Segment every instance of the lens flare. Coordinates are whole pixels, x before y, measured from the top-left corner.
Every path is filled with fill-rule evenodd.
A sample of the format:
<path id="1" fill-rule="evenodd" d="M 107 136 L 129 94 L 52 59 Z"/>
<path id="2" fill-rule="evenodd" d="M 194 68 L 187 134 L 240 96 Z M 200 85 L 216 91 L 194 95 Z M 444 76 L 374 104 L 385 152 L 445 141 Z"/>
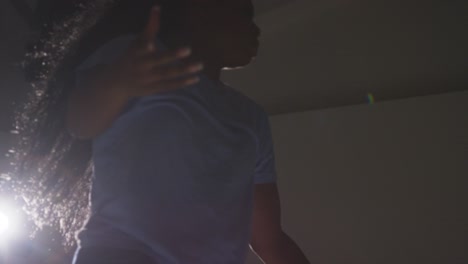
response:
<path id="1" fill-rule="evenodd" d="M 8 231 L 10 225 L 9 220 L 6 214 L 1 211 L 0 212 L 0 237 Z"/>
<path id="2" fill-rule="evenodd" d="M 372 93 L 368 93 L 367 96 L 368 102 L 369 104 L 373 104 L 375 103 L 375 99 L 373 94 Z"/>
<path id="3" fill-rule="evenodd" d="M 9 239 L 17 237 L 21 233 L 23 224 L 22 218 L 19 213 L 19 211 L 16 207 L 14 203 L 10 203 L 6 201 L 0 197 L 0 244 L 8 243 Z"/>

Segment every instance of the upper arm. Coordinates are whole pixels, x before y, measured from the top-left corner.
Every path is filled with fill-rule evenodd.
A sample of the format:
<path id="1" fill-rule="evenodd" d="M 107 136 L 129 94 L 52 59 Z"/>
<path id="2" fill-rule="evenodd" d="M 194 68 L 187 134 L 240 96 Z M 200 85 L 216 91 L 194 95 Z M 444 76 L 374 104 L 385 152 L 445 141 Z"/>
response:
<path id="1" fill-rule="evenodd" d="M 263 184 L 256 184 L 254 191 L 254 204 L 252 229 L 251 246 L 256 252 L 273 247 L 276 242 L 280 240 L 282 233 L 280 199 L 278 189 L 276 183 L 267 183 Z"/>
<path id="2" fill-rule="evenodd" d="M 91 85 L 103 71 L 103 65 L 96 65 L 96 66 L 80 71 L 75 70 L 75 75 L 72 82 L 67 85 L 66 106 L 66 116 L 65 120 L 68 133 L 75 138 L 80 139 L 89 139 L 83 136 L 80 128 L 83 121 L 90 118 L 82 113 L 83 108 L 89 108 L 89 101 L 88 97 L 89 93 L 92 89 Z"/>
<path id="3" fill-rule="evenodd" d="M 275 160 L 274 147 L 270 123 L 267 113 L 260 109 L 257 114 L 256 126 L 257 140 L 257 158 L 256 163 L 255 176 L 254 180 L 255 184 L 261 184 L 272 183 L 276 182 L 277 176 Z"/>
<path id="4" fill-rule="evenodd" d="M 255 183 L 254 192 L 253 231 L 252 229 L 251 245 L 255 252 L 261 251 L 264 248 L 272 247 L 272 243 L 279 241 L 282 232 L 281 223 L 281 214 L 279 193 L 276 182 L 277 178 L 274 149 L 271 128 L 268 116 L 266 112 L 261 109 L 258 112 L 256 125 L 257 129 L 257 158 L 254 183 Z"/>

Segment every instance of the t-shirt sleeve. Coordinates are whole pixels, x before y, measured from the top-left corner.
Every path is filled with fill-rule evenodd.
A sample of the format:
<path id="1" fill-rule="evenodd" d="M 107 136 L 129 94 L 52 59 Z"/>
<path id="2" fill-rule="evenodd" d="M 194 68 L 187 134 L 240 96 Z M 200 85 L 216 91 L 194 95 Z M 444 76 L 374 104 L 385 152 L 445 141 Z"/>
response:
<path id="1" fill-rule="evenodd" d="M 269 121 L 268 114 L 262 109 L 258 115 L 257 124 L 257 157 L 254 184 L 269 183 L 276 182 L 277 177 L 274 148 L 270 123 Z"/>

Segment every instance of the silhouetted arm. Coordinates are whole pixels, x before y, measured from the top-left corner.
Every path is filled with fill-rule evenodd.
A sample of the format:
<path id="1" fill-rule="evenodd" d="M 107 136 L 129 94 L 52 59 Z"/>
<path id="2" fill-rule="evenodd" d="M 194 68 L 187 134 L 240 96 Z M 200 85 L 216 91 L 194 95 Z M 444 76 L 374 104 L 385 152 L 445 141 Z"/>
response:
<path id="1" fill-rule="evenodd" d="M 251 249 L 267 264 L 310 264 L 303 252 L 298 246 L 283 230 L 281 224 L 281 214 L 279 194 L 276 183 L 267 183 L 265 184 L 256 184 L 254 194 L 253 230 L 251 241 Z"/>

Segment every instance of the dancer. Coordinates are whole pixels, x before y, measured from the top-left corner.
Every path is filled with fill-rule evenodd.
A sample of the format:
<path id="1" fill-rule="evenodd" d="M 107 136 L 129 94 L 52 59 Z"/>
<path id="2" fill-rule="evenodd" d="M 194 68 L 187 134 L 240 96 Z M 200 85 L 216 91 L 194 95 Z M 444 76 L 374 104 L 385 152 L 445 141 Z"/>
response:
<path id="1" fill-rule="evenodd" d="M 88 22 L 85 32 L 76 39 L 76 52 L 65 57 L 52 74 L 63 76 L 48 82 L 49 87 L 63 90 L 52 104 L 64 110 L 55 133 L 37 133 L 31 138 L 48 137 L 50 143 L 59 139 L 58 132 L 70 135 L 67 151 L 58 152 L 56 145 L 48 149 L 62 157 L 70 153 L 69 159 L 62 158 L 58 167 L 46 167 L 63 173 L 42 173 L 49 190 L 56 190 L 69 210 L 57 217 L 70 226 L 76 224 L 87 203 L 80 200 L 89 188 L 85 175 L 91 171 L 90 212 L 77 237 L 78 245 L 73 264 L 114 263 L 213 263 L 244 263 L 249 245 L 266 264 L 287 263 L 309 263 L 295 242 L 281 230 L 280 203 L 277 187 L 273 143 L 267 114 L 260 106 L 241 93 L 220 81 L 221 70 L 245 67 L 256 56 L 260 31 L 253 21 L 254 12 L 251 0 L 115 0 L 103 9 L 95 23 Z M 28 157 L 48 152 L 43 149 Z M 52 126 L 38 126 L 46 131 Z"/>

